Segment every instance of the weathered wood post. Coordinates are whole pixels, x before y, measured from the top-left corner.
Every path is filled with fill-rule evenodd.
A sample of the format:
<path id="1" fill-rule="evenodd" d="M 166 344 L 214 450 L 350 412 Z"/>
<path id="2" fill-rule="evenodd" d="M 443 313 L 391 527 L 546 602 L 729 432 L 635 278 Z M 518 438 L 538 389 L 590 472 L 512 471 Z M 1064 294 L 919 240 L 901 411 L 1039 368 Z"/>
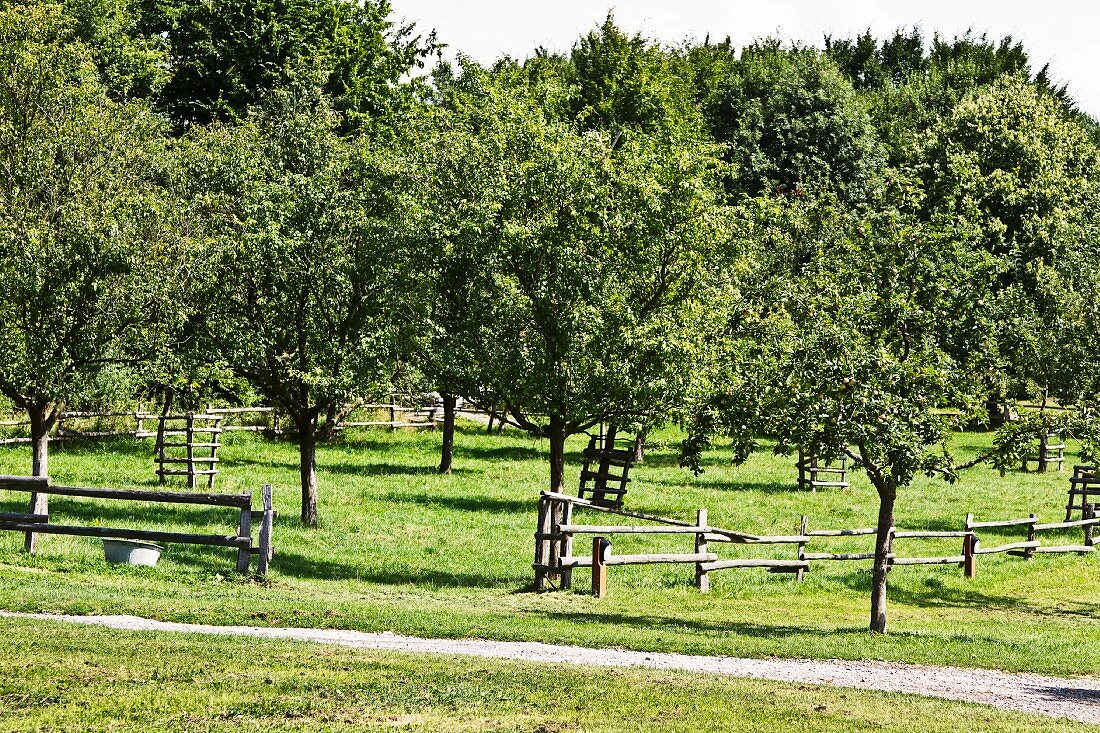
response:
<path id="1" fill-rule="evenodd" d="M 555 527 L 555 531 L 559 536 L 560 550 L 559 559 L 561 556 L 568 557 L 572 555 L 573 539 L 573 535 L 562 533 L 559 526 Z M 571 588 L 572 583 L 572 567 L 562 568 L 559 579 L 559 586 L 562 590 Z M 568 525 L 572 523 L 573 509 L 573 502 L 564 502 L 561 524 Z"/>
<path id="2" fill-rule="evenodd" d="M 702 508 L 697 510 L 697 526 L 699 530 L 695 537 L 695 554 L 701 554 L 706 553 L 708 549 L 706 534 L 706 529 L 708 526 L 708 511 Z M 709 592 L 709 577 L 702 561 L 695 564 L 695 582 L 696 586 L 700 592 Z"/>
<path id="3" fill-rule="evenodd" d="M 272 536 L 274 515 L 273 502 L 273 492 L 271 484 L 267 484 L 262 487 L 263 516 L 261 522 L 258 540 L 259 544 L 259 552 L 257 573 L 261 576 L 266 575 L 273 552 Z"/>
<path id="4" fill-rule="evenodd" d="M 548 498 L 541 496 L 538 503 L 536 529 L 534 534 L 535 540 L 534 563 L 534 584 L 535 590 L 541 590 L 545 588 L 546 570 L 549 559 L 549 528 L 551 512 Z"/>
<path id="5" fill-rule="evenodd" d="M 607 593 L 607 569 L 605 553 L 609 554 L 611 543 L 604 537 L 597 536 L 593 538 L 592 553 L 592 593 L 597 598 L 604 598 Z"/>
<path id="6" fill-rule="evenodd" d="M 163 486 L 166 482 L 165 465 L 165 437 L 167 414 L 164 413 L 159 416 L 155 450 L 156 456 L 158 480 L 159 484 Z"/>
<path id="7" fill-rule="evenodd" d="M 187 487 L 192 489 L 196 487 L 195 465 L 194 460 L 194 412 L 188 411 L 186 418 L 186 449 L 187 471 Z"/>
<path id="8" fill-rule="evenodd" d="M 251 540 L 251 518 L 252 510 L 250 506 L 241 509 L 240 514 L 240 521 L 238 529 L 238 538 L 247 540 L 247 542 L 238 545 L 237 564 L 236 569 L 239 574 L 247 574 L 249 569 L 252 545 Z"/>
<path id="9" fill-rule="evenodd" d="M 389 409 L 390 425 L 389 427 L 391 431 L 396 431 L 397 429 L 396 425 L 397 421 L 396 400 L 396 396 L 391 394 L 389 398 Z"/>
<path id="10" fill-rule="evenodd" d="M 797 560 L 800 562 L 805 562 L 806 548 L 806 544 L 805 540 L 801 540 L 797 545 Z M 802 515 L 800 521 L 799 536 L 805 538 L 808 530 L 808 516 Z M 799 582 L 804 579 L 804 569 L 800 566 L 796 572 L 796 578 Z"/>
<path id="11" fill-rule="evenodd" d="M 1093 535 L 1094 525 L 1085 525 L 1083 529 L 1084 531 L 1084 545 L 1090 547 L 1094 546 Z M 1083 519 L 1095 519 L 1095 512 L 1093 506 L 1089 504 L 1085 504 L 1082 513 Z"/>
<path id="12" fill-rule="evenodd" d="M 1034 542 L 1036 537 L 1035 526 L 1038 518 L 1034 512 L 1029 515 L 1030 521 L 1027 527 L 1027 542 Z M 1026 547 L 1024 553 L 1024 559 L 1031 559 L 1034 554 L 1034 547 Z"/>
<path id="13" fill-rule="evenodd" d="M 972 528 L 973 518 L 973 514 L 967 514 L 964 528 L 967 533 L 964 537 L 963 548 L 963 552 L 964 560 L 963 564 L 964 570 L 964 577 L 971 579 L 976 578 L 977 568 L 976 551 L 978 543 L 978 539 Z"/>

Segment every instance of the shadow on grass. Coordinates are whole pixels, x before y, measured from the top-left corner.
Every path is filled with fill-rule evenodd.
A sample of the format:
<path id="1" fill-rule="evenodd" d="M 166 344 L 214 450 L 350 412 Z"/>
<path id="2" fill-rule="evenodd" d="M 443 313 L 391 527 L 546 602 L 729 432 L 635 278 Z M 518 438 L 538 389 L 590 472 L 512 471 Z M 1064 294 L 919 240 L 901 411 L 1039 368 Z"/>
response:
<path id="1" fill-rule="evenodd" d="M 463 457 L 469 457 L 474 459 L 490 461 L 512 461 L 541 460 L 546 458 L 547 452 L 536 446 L 495 446 L 489 447 L 456 445 L 455 452 L 455 460 L 458 464 Z M 574 455 L 567 453 L 566 460 L 579 463 L 582 459 L 580 452 Z"/>
<path id="2" fill-rule="evenodd" d="M 511 513 L 531 513 L 533 518 L 537 505 L 537 497 L 533 492 L 529 499 L 511 499 L 481 496 L 444 496 L 389 492 L 383 496 L 384 500 L 430 507 L 438 507 L 468 512 Z"/>
<path id="3" fill-rule="evenodd" d="M 422 476 L 439 475 L 436 466 L 403 464 L 390 462 L 354 464 L 345 462 L 326 463 L 323 459 L 318 462 L 317 470 L 319 475 L 332 474 L 351 476 L 369 476 L 373 477 L 394 475 L 413 476 Z M 300 465 L 295 461 L 277 461 L 258 459 L 243 458 L 227 461 L 228 466 L 255 466 L 297 473 Z M 466 474 L 473 475 L 482 473 L 481 470 L 457 466 L 452 469 L 452 474 Z"/>
<path id="4" fill-rule="evenodd" d="M 778 481 L 774 482 L 746 481 L 733 480 L 701 481 L 697 483 L 688 484 L 691 475 L 686 475 L 683 480 L 678 480 L 645 477 L 645 483 L 680 488 L 688 487 L 727 492 L 756 492 L 772 494 L 800 493 L 793 480 L 789 482 Z"/>
<path id="5" fill-rule="evenodd" d="M 107 526 L 122 527 L 128 524 L 137 525 L 168 523 L 175 525 L 188 525 L 188 530 L 216 528 L 215 533 L 228 534 L 239 524 L 239 509 L 225 507 L 209 507 L 173 504 L 145 504 L 138 502 L 112 502 L 88 500 L 76 500 L 69 497 L 50 497 L 51 523 L 63 525 L 75 519 L 76 523 L 89 525 L 100 522 Z"/>
<path id="6" fill-rule="evenodd" d="M 938 579 L 930 578 L 925 580 L 922 586 L 914 589 L 899 587 L 898 582 L 890 583 L 887 592 L 888 601 L 923 608 L 962 608 L 1036 613 L 1047 611 L 1017 597 L 986 594 L 973 589 L 965 589 L 948 586 Z M 841 579 L 841 583 L 851 589 L 870 595 L 872 576 L 869 571 L 847 573 Z M 897 567 L 890 571 L 891 577 L 904 570 L 904 568 Z"/>
<path id="7" fill-rule="evenodd" d="M 281 575 L 305 579 L 332 580 L 352 580 L 368 583 L 397 586 L 405 585 L 430 586 L 449 588 L 510 588 L 523 583 L 524 579 L 502 575 L 491 575 L 470 571 L 454 571 L 435 568 L 381 567 L 368 567 L 356 566 L 336 560 L 308 557 L 296 552 L 284 552 L 277 549 L 271 567 Z"/>
<path id="8" fill-rule="evenodd" d="M 663 626 L 674 626 L 679 629 L 686 629 L 693 632 L 726 636 L 735 635 L 763 638 L 775 638 L 798 635 L 819 635 L 823 633 L 838 634 L 866 633 L 864 627 L 844 627 L 823 629 L 818 627 L 776 623 L 772 624 L 729 620 L 713 621 L 703 621 L 678 617 L 669 617 L 614 613 L 601 613 L 562 611 L 548 611 L 537 614 L 549 620 L 577 624 L 591 624 L 603 626 L 619 626 L 633 628 L 659 628 Z"/>

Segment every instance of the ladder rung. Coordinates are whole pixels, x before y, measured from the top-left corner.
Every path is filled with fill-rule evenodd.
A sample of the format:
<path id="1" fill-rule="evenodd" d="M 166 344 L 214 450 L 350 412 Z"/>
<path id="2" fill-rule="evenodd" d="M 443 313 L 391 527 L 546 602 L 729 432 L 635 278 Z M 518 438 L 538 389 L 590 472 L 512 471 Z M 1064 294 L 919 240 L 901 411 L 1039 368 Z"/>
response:
<path id="1" fill-rule="evenodd" d="M 158 458 L 156 462 L 163 463 L 177 463 L 198 462 L 215 463 L 220 461 L 220 458 L 208 457 L 196 457 L 192 458 Z"/>
<path id="2" fill-rule="evenodd" d="M 182 443 L 163 443 L 161 447 L 168 448 L 185 448 L 189 445 L 194 448 L 212 448 L 221 447 L 221 443 L 193 443 L 189 444 L 184 442 Z"/>

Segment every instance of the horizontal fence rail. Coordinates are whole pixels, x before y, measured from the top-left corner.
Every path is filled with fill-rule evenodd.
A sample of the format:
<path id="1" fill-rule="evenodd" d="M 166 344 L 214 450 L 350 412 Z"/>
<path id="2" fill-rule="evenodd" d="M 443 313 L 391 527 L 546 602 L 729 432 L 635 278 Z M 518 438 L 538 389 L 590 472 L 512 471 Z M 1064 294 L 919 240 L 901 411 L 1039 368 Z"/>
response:
<path id="1" fill-rule="evenodd" d="M 235 533 L 226 535 L 101 526 L 83 526 L 52 523 L 48 514 L 0 512 L 0 530 L 26 533 L 29 548 L 33 548 L 35 534 L 49 534 L 230 547 L 237 549 L 237 571 L 248 573 L 251 555 L 258 554 L 258 574 L 265 575 L 273 553 L 272 527 L 275 516 L 271 485 L 265 485 L 261 491 L 262 509 L 252 510 L 252 493 L 246 492 L 233 494 L 193 493 L 122 489 L 89 488 L 54 485 L 44 477 L 0 476 L 0 490 L 31 493 L 31 507 L 35 505 L 34 497 L 40 494 L 81 498 L 194 505 L 236 510 L 240 516 Z M 261 519 L 258 543 L 253 542 L 251 528 L 254 515 Z"/>

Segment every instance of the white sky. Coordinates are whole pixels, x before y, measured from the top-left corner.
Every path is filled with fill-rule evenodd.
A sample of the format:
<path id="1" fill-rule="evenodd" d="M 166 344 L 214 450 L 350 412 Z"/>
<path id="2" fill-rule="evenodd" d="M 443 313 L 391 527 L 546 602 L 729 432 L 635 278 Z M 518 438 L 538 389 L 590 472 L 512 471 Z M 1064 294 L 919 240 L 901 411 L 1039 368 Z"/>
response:
<path id="1" fill-rule="evenodd" d="M 1035 70 L 1049 61 L 1053 79 L 1066 83 L 1082 108 L 1100 118 L 1100 1 L 1049 0 L 1026 2 L 1015 0 L 774 0 L 605 0 L 601 2 L 566 0 L 535 2 L 528 0 L 392 0 L 395 18 L 415 22 L 422 32 L 435 28 L 452 55 L 457 50 L 487 64 L 503 54 L 523 59 L 539 44 L 553 50 L 567 50 L 578 36 L 599 24 L 611 8 L 621 28 L 669 43 L 710 35 L 718 41 L 729 35 L 738 47 L 756 38 L 771 35 L 821 46 L 824 35 L 851 36 L 869 27 L 879 38 L 899 27 L 921 26 L 929 37 L 935 30 L 948 37 L 972 28 L 998 39 L 1007 34 L 1026 43 Z"/>

